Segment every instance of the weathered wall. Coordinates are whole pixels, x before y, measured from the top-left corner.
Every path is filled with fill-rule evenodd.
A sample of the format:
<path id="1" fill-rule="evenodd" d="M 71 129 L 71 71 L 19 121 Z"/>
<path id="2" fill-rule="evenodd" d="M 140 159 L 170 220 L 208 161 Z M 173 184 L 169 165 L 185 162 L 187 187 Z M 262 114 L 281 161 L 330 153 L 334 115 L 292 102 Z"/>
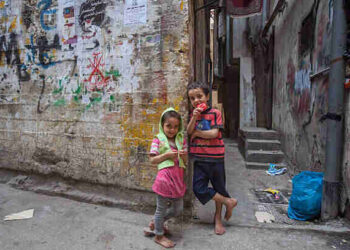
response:
<path id="1" fill-rule="evenodd" d="M 283 140 L 284 151 L 292 166 L 299 170 L 305 170 L 322 171 L 324 166 L 325 154 L 326 122 L 320 122 L 322 115 L 327 113 L 327 99 L 328 75 L 319 75 L 311 79 L 310 75 L 314 74 L 323 70 L 329 66 L 329 46 L 331 26 L 331 20 L 328 1 L 320 1 L 317 10 L 317 14 L 315 19 L 314 36 L 311 40 L 314 45 L 305 53 L 301 54 L 300 50 L 302 22 L 311 12 L 314 1 L 289 1 L 287 6 L 282 14 L 276 18 L 275 25 L 275 55 L 274 78 L 273 127 L 281 132 Z"/>
<path id="2" fill-rule="evenodd" d="M 251 58 L 252 57 L 250 47 L 250 43 L 248 42 L 247 31 L 247 19 L 233 19 L 233 28 L 232 51 L 232 56 L 234 59 L 238 58 L 240 63 L 240 105 L 239 109 L 240 111 L 240 115 L 239 119 L 240 121 L 239 127 L 252 127 L 256 126 L 256 110 L 254 82 L 252 77 L 254 62 Z"/>
<path id="3" fill-rule="evenodd" d="M 281 131 L 283 136 L 284 151 L 296 170 L 302 170 L 323 171 L 325 166 L 325 155 L 327 122 L 321 119 L 328 111 L 328 95 L 330 56 L 330 47 L 333 8 L 330 1 L 319 1 L 318 7 L 313 6 L 314 1 L 291 1 L 281 17 L 277 19 L 276 30 L 275 64 L 273 118 L 273 127 Z M 350 217 L 350 177 L 349 154 L 350 150 L 349 143 L 349 103 L 348 90 L 344 90 L 346 95 L 344 106 L 344 151 L 341 184 L 342 189 L 341 196 L 341 210 L 342 214 L 347 208 Z M 302 23 L 314 7 L 314 33 L 311 50 L 303 54 L 300 53 L 301 29 Z M 326 73 L 316 74 L 320 72 Z"/>
<path id="4" fill-rule="evenodd" d="M 178 109 L 184 114 L 186 107 L 185 89 L 189 79 L 188 30 L 188 0 L 148 0 L 142 1 L 106 0 L 8 0 L 1 2 L 0 9 L 1 20 L 0 67 L 0 167 L 47 174 L 54 173 L 74 179 L 105 184 L 114 184 L 137 189 L 150 189 L 157 168 L 148 164 L 147 154 L 151 139 L 158 130 L 158 118 L 163 109 L 171 105 Z M 140 7 L 140 13 L 131 14 L 124 3 L 146 3 L 146 8 Z"/>

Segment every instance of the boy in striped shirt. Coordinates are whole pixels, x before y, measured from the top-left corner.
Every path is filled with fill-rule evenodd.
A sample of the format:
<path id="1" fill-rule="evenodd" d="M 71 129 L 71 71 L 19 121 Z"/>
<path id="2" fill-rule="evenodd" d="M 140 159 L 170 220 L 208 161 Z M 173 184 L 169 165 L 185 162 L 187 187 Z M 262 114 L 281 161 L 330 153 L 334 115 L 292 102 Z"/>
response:
<path id="1" fill-rule="evenodd" d="M 236 198 L 231 198 L 226 189 L 225 184 L 224 154 L 225 150 L 222 134 L 220 129 L 223 129 L 222 118 L 220 111 L 207 106 L 209 98 L 209 89 L 205 84 L 198 82 L 193 82 L 187 86 L 187 93 L 194 110 L 190 114 L 189 122 L 187 128 L 187 132 L 190 137 L 190 155 L 194 161 L 193 186 L 194 193 L 200 202 L 204 205 L 210 200 L 215 200 L 216 209 L 214 218 L 215 228 L 215 233 L 221 235 L 225 233 L 225 229 L 222 223 L 221 213 L 223 204 L 226 208 L 225 217 L 227 221 L 231 217 L 233 208 L 238 204 Z M 207 186 L 210 180 L 212 188 Z"/>

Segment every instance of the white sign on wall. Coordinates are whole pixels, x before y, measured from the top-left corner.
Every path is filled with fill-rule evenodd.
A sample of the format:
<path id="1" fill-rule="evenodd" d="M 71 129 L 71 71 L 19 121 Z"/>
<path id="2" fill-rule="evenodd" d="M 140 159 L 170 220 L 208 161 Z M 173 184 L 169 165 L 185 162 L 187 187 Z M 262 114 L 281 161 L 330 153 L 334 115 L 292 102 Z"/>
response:
<path id="1" fill-rule="evenodd" d="M 147 22 L 147 0 L 125 0 L 124 11 L 124 25 L 143 24 Z"/>

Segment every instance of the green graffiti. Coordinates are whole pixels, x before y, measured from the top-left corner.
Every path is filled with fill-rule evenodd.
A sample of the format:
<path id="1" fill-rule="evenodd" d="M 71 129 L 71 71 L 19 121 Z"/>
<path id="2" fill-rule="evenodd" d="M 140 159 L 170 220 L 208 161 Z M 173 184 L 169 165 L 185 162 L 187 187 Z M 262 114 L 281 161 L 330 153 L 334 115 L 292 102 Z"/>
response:
<path id="1" fill-rule="evenodd" d="M 74 94 L 79 95 L 81 93 L 82 89 L 80 84 L 79 84 L 77 89 L 74 91 L 73 92 Z"/>
<path id="2" fill-rule="evenodd" d="M 77 96 L 77 95 L 73 97 L 73 100 L 78 103 L 80 98 L 80 96 Z"/>
<path id="3" fill-rule="evenodd" d="M 90 109 L 95 103 L 98 103 L 102 101 L 102 97 L 100 96 L 98 97 L 90 98 L 90 103 L 86 106 L 86 110 Z"/>
<path id="4" fill-rule="evenodd" d="M 113 102 L 115 102 L 115 98 L 112 94 L 110 97 L 110 100 Z"/>
<path id="5" fill-rule="evenodd" d="M 117 70 L 109 70 L 111 71 L 107 71 L 105 74 L 106 77 L 111 76 L 116 77 L 120 77 L 121 75 L 119 71 Z"/>
<path id="6" fill-rule="evenodd" d="M 56 106 L 62 106 L 66 105 L 66 103 L 65 99 L 57 99 L 59 100 L 55 101 L 53 105 Z"/>
<path id="7" fill-rule="evenodd" d="M 62 83 L 62 79 L 60 79 L 59 82 L 59 88 L 55 88 L 52 93 L 54 94 L 58 94 L 62 92 L 63 88 Z"/>

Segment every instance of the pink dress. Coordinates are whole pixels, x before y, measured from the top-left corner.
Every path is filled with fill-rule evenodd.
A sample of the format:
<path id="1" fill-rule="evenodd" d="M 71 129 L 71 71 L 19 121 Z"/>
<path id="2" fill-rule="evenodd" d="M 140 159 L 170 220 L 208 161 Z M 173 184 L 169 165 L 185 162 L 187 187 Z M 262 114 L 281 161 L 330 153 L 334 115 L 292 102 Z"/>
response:
<path id="1" fill-rule="evenodd" d="M 156 193 L 164 197 L 173 198 L 179 198 L 184 196 L 186 190 L 186 186 L 184 182 L 184 168 L 180 167 L 178 160 L 175 160 L 174 166 L 165 168 L 158 171 L 155 181 L 151 189 Z M 155 138 L 152 142 L 150 153 L 152 155 L 159 155 L 159 139 Z M 171 148 L 177 150 L 176 145 L 170 142 L 169 144 Z M 186 141 L 184 141 L 183 149 L 186 150 L 187 148 Z"/>

